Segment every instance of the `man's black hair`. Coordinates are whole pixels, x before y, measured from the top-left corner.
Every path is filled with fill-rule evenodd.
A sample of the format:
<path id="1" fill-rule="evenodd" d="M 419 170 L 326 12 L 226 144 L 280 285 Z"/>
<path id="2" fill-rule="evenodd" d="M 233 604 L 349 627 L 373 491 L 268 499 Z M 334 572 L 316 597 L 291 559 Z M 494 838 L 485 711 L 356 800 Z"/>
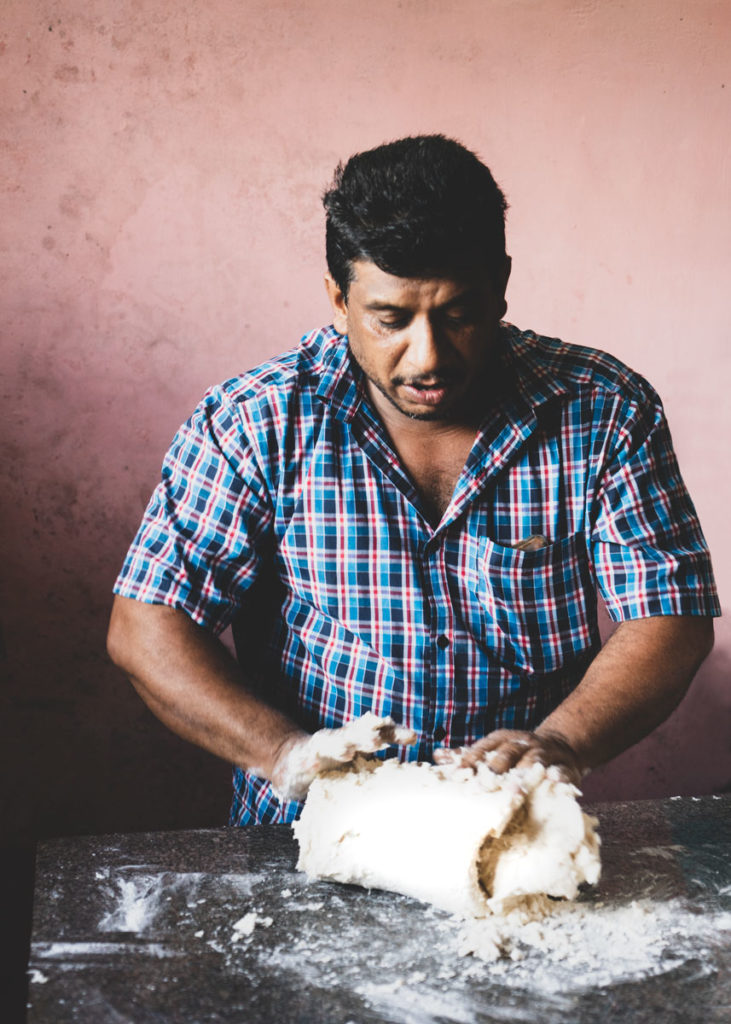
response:
<path id="1" fill-rule="evenodd" d="M 353 276 L 352 262 L 359 259 L 375 263 L 381 270 L 402 277 L 459 276 L 460 272 L 482 267 L 497 278 L 505 262 L 505 222 L 506 200 L 489 170 L 474 153 L 456 141 L 440 134 L 404 138 L 352 156 L 345 164 L 338 164 L 332 184 L 322 199 L 326 210 L 326 250 L 328 269 L 345 296 Z"/>

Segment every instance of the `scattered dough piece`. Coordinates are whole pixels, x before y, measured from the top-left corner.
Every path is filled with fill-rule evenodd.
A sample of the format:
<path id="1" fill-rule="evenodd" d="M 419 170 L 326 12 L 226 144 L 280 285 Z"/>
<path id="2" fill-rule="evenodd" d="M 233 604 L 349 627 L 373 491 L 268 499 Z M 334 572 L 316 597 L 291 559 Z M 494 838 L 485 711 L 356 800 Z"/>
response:
<path id="1" fill-rule="evenodd" d="M 231 941 L 237 941 L 241 938 L 251 936 L 256 926 L 270 927 L 274 920 L 270 917 L 262 916 L 253 911 L 246 914 L 236 922 L 233 926 L 234 935 Z"/>
<path id="2" fill-rule="evenodd" d="M 446 765 L 369 760 L 358 756 L 352 765 L 324 773 L 312 784 L 301 817 L 293 826 L 300 850 L 298 865 L 308 876 L 396 891 L 432 904 L 463 917 L 479 917 L 508 911 L 518 905 L 528 908 L 540 894 L 574 899 L 582 882 L 596 883 L 600 875 L 599 840 L 595 832 L 596 820 L 584 815 L 576 799 L 579 791 L 539 764 L 499 775 L 480 763 L 477 771 Z"/>

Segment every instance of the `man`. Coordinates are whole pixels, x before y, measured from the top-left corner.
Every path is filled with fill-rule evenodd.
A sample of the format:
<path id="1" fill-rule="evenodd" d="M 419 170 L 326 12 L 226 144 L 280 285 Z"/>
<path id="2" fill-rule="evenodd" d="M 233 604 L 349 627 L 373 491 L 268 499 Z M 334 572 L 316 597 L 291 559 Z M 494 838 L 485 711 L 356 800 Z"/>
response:
<path id="1" fill-rule="evenodd" d="M 212 390 L 173 440 L 155 493 L 118 581 L 108 648 L 153 711 L 176 732 L 235 764 L 232 823 L 292 821 L 318 768 L 353 756 L 358 744 L 345 724 L 371 711 L 400 725 L 381 724 L 369 749 L 398 742 L 390 753 L 422 760 L 455 758 L 469 765 L 486 756 L 497 772 L 538 759 L 575 780 L 643 737 L 673 711 L 712 644 L 712 616 L 719 613 L 706 545 L 675 461 L 660 401 L 646 382 L 609 356 L 522 331 L 502 321 L 511 262 L 505 251 L 505 200 L 488 169 L 468 149 L 439 135 L 400 140 L 351 158 L 326 194 L 328 275 L 334 325 L 306 336 L 298 348 Z M 597 587 L 619 629 L 600 651 L 596 605 Z M 215 639 L 233 622 L 239 663 Z M 409 729 L 417 733 L 414 747 L 404 746 Z"/>

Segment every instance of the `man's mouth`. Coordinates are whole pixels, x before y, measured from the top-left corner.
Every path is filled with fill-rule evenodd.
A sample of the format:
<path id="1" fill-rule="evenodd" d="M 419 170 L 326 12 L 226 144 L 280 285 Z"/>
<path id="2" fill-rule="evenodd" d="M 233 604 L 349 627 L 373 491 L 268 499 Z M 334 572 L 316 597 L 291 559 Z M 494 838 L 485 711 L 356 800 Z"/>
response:
<path id="1" fill-rule="evenodd" d="M 450 389 L 451 385 L 449 381 L 441 379 L 433 381 L 418 381 L 402 382 L 401 387 L 411 401 L 426 405 L 438 405 L 444 400 Z"/>

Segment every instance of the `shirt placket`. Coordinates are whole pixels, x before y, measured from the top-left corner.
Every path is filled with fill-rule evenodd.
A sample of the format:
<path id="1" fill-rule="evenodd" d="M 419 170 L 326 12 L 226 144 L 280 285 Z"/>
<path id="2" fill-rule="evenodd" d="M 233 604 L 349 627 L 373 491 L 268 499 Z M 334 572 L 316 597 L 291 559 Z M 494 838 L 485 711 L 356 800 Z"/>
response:
<path id="1" fill-rule="evenodd" d="M 428 625 L 428 679 L 425 686 L 426 700 L 422 727 L 424 734 L 425 756 L 429 755 L 434 746 L 442 744 L 449 734 L 452 705 L 454 663 L 452 654 L 453 644 L 453 609 L 449 593 L 445 559 L 445 532 L 441 531 L 433 534 L 423 546 L 422 569 L 426 602 L 429 610 Z"/>
<path id="2" fill-rule="evenodd" d="M 455 489 L 453 499 L 440 524 L 424 545 L 424 583 L 428 593 L 430 644 L 430 673 L 429 700 L 424 712 L 425 744 L 451 746 L 462 741 L 462 736 L 454 737 L 452 727 L 456 686 L 455 674 L 457 631 L 448 574 L 448 541 L 454 531 L 470 528 L 468 523 L 481 521 L 482 517 L 470 517 L 469 510 L 497 475 L 507 468 L 518 455 L 538 423 L 531 407 L 505 408 L 480 432 Z M 499 675 L 499 669 L 486 664 L 484 670 L 488 676 Z M 479 709 L 473 707 L 466 710 L 474 716 Z M 489 678 L 483 692 L 489 692 Z"/>

